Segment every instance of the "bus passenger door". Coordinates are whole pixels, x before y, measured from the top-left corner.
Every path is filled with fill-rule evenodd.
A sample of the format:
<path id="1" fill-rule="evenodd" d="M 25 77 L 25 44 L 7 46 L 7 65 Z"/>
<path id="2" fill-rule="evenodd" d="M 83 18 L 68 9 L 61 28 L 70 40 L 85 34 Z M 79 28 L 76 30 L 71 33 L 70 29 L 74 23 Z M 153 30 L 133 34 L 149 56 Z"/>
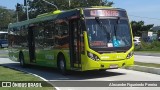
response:
<path id="1" fill-rule="evenodd" d="M 35 59 L 36 61 L 35 56 L 35 41 L 34 30 L 35 26 L 31 25 L 30 25 L 28 29 L 28 43 L 29 51 L 30 63 L 35 63 L 36 62 Z"/>
<path id="2" fill-rule="evenodd" d="M 73 20 L 70 20 L 69 23 L 69 29 L 70 27 L 69 32 L 70 36 L 69 34 L 70 38 L 70 46 L 69 44 L 70 48 L 70 59 L 71 67 L 74 68 L 81 68 L 81 64 L 80 66 L 81 62 L 81 60 L 80 47 L 81 49 L 80 44 L 80 31 L 78 27 L 78 20 L 77 19 Z"/>

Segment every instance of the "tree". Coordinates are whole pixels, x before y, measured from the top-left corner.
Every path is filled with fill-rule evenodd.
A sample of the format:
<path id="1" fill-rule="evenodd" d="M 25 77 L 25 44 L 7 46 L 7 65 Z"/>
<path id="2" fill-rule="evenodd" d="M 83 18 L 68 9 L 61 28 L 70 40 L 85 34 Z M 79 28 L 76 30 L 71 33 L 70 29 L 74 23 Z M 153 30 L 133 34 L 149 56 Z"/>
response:
<path id="1" fill-rule="evenodd" d="M 142 36 L 142 32 L 151 30 L 151 29 L 154 25 L 155 24 L 145 25 L 144 26 L 144 21 L 140 21 L 136 22 L 137 21 L 131 21 L 131 25 L 133 34 L 133 36 Z"/>
<path id="2" fill-rule="evenodd" d="M 80 7 L 95 6 L 111 6 L 115 3 L 111 2 L 110 2 L 107 0 L 44 0 L 54 4 L 58 7 L 59 10 L 66 10 L 75 8 Z M 38 15 L 43 13 L 50 12 L 55 10 L 57 9 L 53 6 L 46 3 L 42 0 L 35 0 L 31 1 L 29 0 L 28 2 L 30 7 L 29 8 L 30 18 L 34 18 Z M 70 3 L 68 2 L 70 1 Z"/>
<path id="3" fill-rule="evenodd" d="M 8 26 L 8 24 L 14 22 L 15 21 L 14 17 L 15 19 L 15 14 L 13 10 L 7 9 L 4 7 L 0 6 L 0 30 L 2 31 L 3 30 L 7 30 Z"/>

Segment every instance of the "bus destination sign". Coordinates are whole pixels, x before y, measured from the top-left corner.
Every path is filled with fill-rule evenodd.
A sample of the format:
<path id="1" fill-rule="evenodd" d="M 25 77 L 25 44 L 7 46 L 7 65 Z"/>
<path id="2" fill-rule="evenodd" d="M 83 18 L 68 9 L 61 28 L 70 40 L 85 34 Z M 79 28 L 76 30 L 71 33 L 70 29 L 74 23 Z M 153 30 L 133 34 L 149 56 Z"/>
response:
<path id="1" fill-rule="evenodd" d="M 127 16 L 126 11 L 122 10 L 108 9 L 89 9 L 91 10 L 88 9 L 86 10 L 84 10 L 85 17 L 123 17 L 127 18 Z"/>
<path id="2" fill-rule="evenodd" d="M 115 10 L 91 10 L 90 12 L 90 16 L 119 16 L 119 12 Z"/>

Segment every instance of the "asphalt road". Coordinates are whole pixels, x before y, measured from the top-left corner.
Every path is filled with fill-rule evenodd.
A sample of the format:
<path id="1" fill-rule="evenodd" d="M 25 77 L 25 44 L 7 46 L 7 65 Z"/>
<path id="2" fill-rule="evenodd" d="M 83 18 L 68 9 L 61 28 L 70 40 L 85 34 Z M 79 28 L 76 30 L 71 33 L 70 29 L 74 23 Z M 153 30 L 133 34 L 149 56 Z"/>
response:
<path id="1" fill-rule="evenodd" d="M 155 56 L 151 56 L 141 55 L 135 55 L 135 61 L 140 62 L 149 63 L 153 63 L 160 64 L 160 57 Z"/>
<path id="2" fill-rule="evenodd" d="M 135 55 L 148 56 L 153 56 L 160 57 L 160 53 L 157 52 L 157 53 L 152 52 L 154 53 L 150 52 L 134 52 Z"/>
<path id="3" fill-rule="evenodd" d="M 10 60 L 6 57 L 7 58 L 0 58 L 0 65 L 6 66 L 12 68 L 35 74 L 49 81 L 78 81 L 76 80 L 81 81 L 160 81 L 160 75 L 159 75 L 148 73 L 136 71 L 123 69 L 116 69 L 108 70 L 104 72 L 91 71 L 89 72 L 73 72 L 69 75 L 65 76 L 61 75 L 56 69 L 40 67 L 33 66 L 29 66 L 26 68 L 21 68 L 17 62 L 14 62 Z M 159 90 L 160 88 L 160 87 L 59 87 L 60 90 L 99 90 L 115 90 L 119 89 L 128 90 Z M 142 56 L 142 60 L 145 60 L 146 58 L 146 56 Z M 135 59 L 136 61 L 137 59 L 137 55 Z M 52 82 L 50 83 L 54 84 L 56 83 Z M 3 55 L 5 53 L 4 51 Z"/>
<path id="4" fill-rule="evenodd" d="M 12 61 L 7 58 L 0 58 L 0 65 L 6 66 L 12 68 L 13 68 L 27 72 L 29 72 L 37 75 L 47 80 L 52 81 L 64 81 L 68 80 L 75 81 L 75 80 L 82 81 L 160 81 L 160 75 L 153 74 L 142 72 L 129 70 L 121 69 L 116 69 L 108 70 L 105 72 L 89 71 L 91 72 L 73 72 L 69 75 L 65 76 L 61 75 L 56 69 L 49 68 L 45 68 L 41 67 L 30 66 L 26 68 L 21 68 L 19 65 L 19 63 L 15 62 Z M 90 89 L 95 90 L 99 89 L 102 90 L 116 90 L 122 88 L 120 89 L 133 90 L 149 90 L 153 89 L 155 90 L 159 90 L 160 88 L 156 87 L 155 88 L 151 87 L 113 87 L 89 87 L 58 87 L 62 90 L 83 90 L 81 89 L 88 90 Z M 53 84 L 55 83 L 53 82 L 52 82 Z"/>

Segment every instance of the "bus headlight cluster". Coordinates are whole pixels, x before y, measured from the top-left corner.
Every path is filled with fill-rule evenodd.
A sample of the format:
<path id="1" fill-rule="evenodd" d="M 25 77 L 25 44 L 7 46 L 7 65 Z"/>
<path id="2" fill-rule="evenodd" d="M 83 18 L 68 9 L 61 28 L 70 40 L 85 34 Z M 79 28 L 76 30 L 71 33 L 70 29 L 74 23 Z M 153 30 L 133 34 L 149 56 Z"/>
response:
<path id="1" fill-rule="evenodd" d="M 132 50 L 127 56 L 126 58 L 128 59 L 132 57 L 134 53 Z"/>
<path id="2" fill-rule="evenodd" d="M 88 57 L 96 61 L 99 61 L 100 59 L 98 56 L 92 53 L 87 51 L 87 53 Z"/>

